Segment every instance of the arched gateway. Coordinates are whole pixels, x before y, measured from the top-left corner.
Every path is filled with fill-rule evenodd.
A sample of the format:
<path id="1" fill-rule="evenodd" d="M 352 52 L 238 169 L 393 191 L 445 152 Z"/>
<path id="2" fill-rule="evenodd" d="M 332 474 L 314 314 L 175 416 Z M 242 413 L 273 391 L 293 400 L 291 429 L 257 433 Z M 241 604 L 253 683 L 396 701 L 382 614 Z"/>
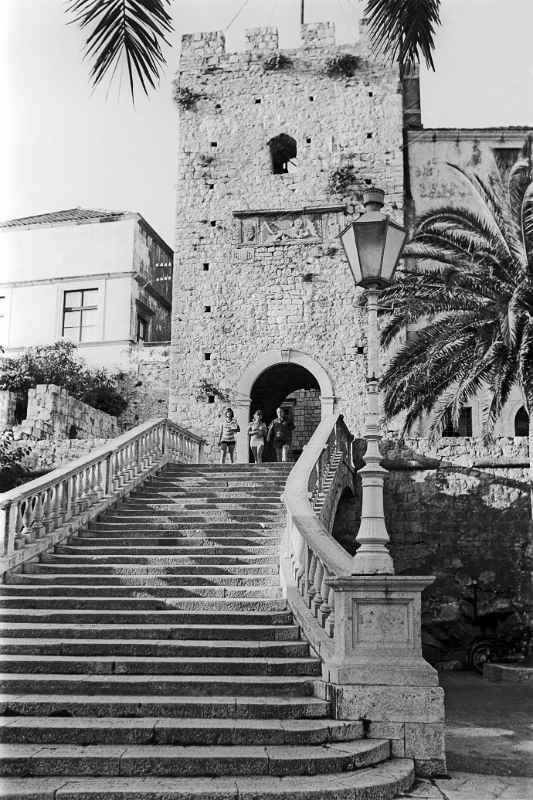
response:
<path id="1" fill-rule="evenodd" d="M 256 407 L 262 407 L 268 417 L 272 415 L 277 405 L 288 395 L 296 390 L 317 388 L 320 394 L 320 412 L 322 417 L 333 412 L 335 404 L 335 396 L 333 384 L 326 370 L 312 357 L 298 350 L 290 349 L 268 350 L 261 354 L 246 368 L 236 386 L 235 397 L 233 405 L 241 431 L 237 443 L 237 462 L 248 462 L 248 438 L 246 433 L 251 411 Z"/>

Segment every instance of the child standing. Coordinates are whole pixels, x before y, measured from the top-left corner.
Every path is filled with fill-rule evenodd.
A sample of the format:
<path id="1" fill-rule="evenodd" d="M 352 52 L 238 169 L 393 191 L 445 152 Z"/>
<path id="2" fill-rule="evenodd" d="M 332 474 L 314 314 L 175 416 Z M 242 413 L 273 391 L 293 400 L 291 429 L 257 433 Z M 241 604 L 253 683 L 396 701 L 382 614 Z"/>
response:
<path id="1" fill-rule="evenodd" d="M 235 434 L 239 432 L 240 428 L 234 417 L 234 411 L 230 408 L 226 408 L 225 415 L 221 427 L 219 438 L 219 445 L 221 449 L 221 456 L 220 463 L 224 464 L 226 460 L 226 454 L 229 454 L 230 463 L 234 463 L 235 439 Z"/>
<path id="2" fill-rule="evenodd" d="M 253 418 L 248 427 L 248 431 L 250 438 L 250 448 L 251 448 L 255 463 L 262 464 L 262 458 L 267 432 L 267 427 L 263 420 L 263 416 L 262 411 L 258 410 L 254 414 Z"/>

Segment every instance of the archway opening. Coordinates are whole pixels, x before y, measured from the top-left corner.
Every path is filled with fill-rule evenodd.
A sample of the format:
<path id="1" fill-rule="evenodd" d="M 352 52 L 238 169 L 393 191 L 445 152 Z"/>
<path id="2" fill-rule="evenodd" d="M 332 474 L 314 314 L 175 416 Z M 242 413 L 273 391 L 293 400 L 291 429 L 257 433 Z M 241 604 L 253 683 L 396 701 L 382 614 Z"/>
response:
<path id="1" fill-rule="evenodd" d="M 250 393 L 250 416 L 259 408 L 263 413 L 263 418 L 268 426 L 275 417 L 277 407 L 285 408 L 294 424 L 290 453 L 290 460 L 296 460 L 302 452 L 302 448 L 309 440 L 320 421 L 321 415 L 321 401 L 320 388 L 317 380 L 311 372 L 301 365 L 293 363 L 279 363 L 265 369 L 255 380 Z M 272 448 L 266 447 L 264 460 L 275 460 Z"/>
<path id="2" fill-rule="evenodd" d="M 524 405 L 518 411 L 515 416 L 514 425 L 514 436 L 529 436 L 529 416 Z"/>

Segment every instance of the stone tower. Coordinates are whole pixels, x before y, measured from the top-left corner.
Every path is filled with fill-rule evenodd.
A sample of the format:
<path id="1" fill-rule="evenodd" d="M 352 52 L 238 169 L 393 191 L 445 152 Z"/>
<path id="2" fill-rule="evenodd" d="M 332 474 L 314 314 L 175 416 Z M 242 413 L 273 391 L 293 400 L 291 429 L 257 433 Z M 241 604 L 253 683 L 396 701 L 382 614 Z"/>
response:
<path id="1" fill-rule="evenodd" d="M 279 51 L 277 29 L 259 28 L 247 31 L 248 50 L 226 54 L 224 35 L 220 31 L 183 36 L 178 87 L 179 143 L 170 407 L 170 418 L 205 435 L 212 446 L 218 435 L 222 408 L 229 403 L 234 409 L 243 432 L 237 448 L 239 460 L 248 460 L 246 429 L 251 409 L 262 407 L 268 420 L 286 397 L 305 424 L 306 408 L 316 421 L 307 425 L 308 433 L 322 413 L 342 410 L 354 434 L 362 430 L 365 384 L 365 311 L 360 290 L 355 290 L 337 234 L 359 210 L 362 190 L 373 184 L 386 190 L 386 211 L 403 221 L 402 97 L 397 68 L 370 58 L 364 27 L 357 45 L 336 47 L 332 23 L 303 24 L 300 49 Z"/>

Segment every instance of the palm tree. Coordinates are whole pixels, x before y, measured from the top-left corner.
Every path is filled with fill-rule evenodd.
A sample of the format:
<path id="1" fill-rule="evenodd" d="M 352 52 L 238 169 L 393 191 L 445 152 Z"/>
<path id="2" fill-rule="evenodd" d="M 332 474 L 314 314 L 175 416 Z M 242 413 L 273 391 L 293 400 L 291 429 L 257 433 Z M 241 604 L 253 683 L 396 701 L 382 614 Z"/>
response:
<path id="1" fill-rule="evenodd" d="M 506 188 L 500 178 L 488 182 L 450 164 L 468 183 L 480 202 L 477 207 L 444 207 L 427 213 L 418 220 L 413 236 L 403 254 L 416 261 L 420 269 L 401 272 L 397 281 L 383 293 L 383 304 L 393 309 L 382 333 L 382 345 L 389 346 L 398 335 L 414 325 L 420 327 L 393 356 L 382 379 L 387 417 L 405 413 L 403 434 L 423 415 L 430 414 L 430 436 L 439 435 L 449 417 L 457 426 L 461 408 L 482 390 L 488 390 L 490 398 L 482 422 L 485 435 L 489 437 L 514 385 L 520 386 L 530 419 L 533 411 L 533 179 L 531 149 L 532 141 L 528 136 L 521 155 L 511 170 Z"/>
<path id="2" fill-rule="evenodd" d="M 93 85 L 97 86 L 107 74 L 112 80 L 121 62 L 126 65 L 131 94 L 134 101 L 135 83 L 137 79 L 146 95 L 150 86 L 155 89 L 161 66 L 166 63 L 162 50 L 162 44 L 170 45 L 165 35 L 172 31 L 171 17 L 167 10 L 171 0 L 69 0 L 66 11 L 73 16 L 71 21 L 88 30 L 85 53 L 92 63 L 91 74 Z"/>
<path id="3" fill-rule="evenodd" d="M 364 14 L 368 21 L 370 37 L 374 48 L 379 52 L 385 53 L 391 60 L 399 62 L 400 72 L 402 77 L 419 61 L 422 54 L 428 68 L 435 70 L 432 54 L 434 47 L 434 35 L 436 27 L 440 24 L 440 0 L 368 0 Z"/>

